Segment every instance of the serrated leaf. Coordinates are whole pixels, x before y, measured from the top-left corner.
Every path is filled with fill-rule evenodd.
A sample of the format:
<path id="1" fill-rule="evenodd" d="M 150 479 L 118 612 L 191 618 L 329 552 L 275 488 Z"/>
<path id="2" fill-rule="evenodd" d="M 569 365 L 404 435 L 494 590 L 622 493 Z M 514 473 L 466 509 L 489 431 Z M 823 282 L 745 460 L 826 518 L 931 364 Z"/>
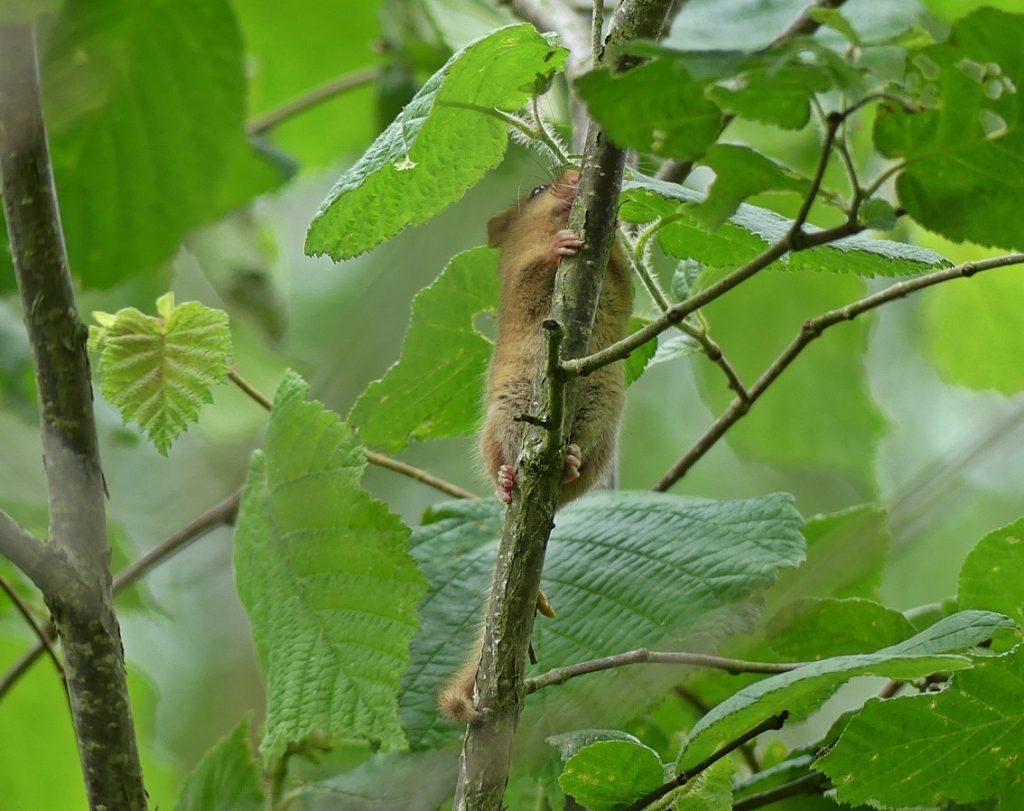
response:
<path id="1" fill-rule="evenodd" d="M 361 445 L 338 417 L 318 403 L 306 400 L 307 384 L 290 372 L 278 389 L 267 430 L 265 450 L 254 453 L 241 504 L 236 531 L 235 564 L 238 592 L 250 619 L 268 694 L 267 722 L 261 751 L 266 757 L 279 755 L 287 746 L 318 730 L 329 737 L 365 737 L 394 748 L 404 741 L 396 710 L 399 679 L 408 659 L 408 643 L 416 630 L 416 607 L 425 587 L 422 576 L 406 549 L 409 530 L 384 505 L 371 499 L 358 485 L 366 463 Z"/>
<path id="2" fill-rule="evenodd" d="M 967 240 L 981 244 L 1012 249 L 1024 249 L 1019 227 L 1019 186 L 1017 179 L 1024 156 L 1024 56 L 1018 44 L 1024 39 L 1024 16 L 983 7 L 955 24 L 948 42 L 921 49 L 908 58 L 908 77 L 921 89 L 923 101 L 931 108 L 908 113 L 899 105 L 884 106 L 876 121 L 874 137 L 878 150 L 888 157 L 905 159 L 907 165 L 897 178 L 896 189 L 900 204 L 921 224 L 957 242 Z M 944 125 L 953 115 L 958 125 L 954 127 Z"/>
<path id="3" fill-rule="evenodd" d="M 228 198 L 232 204 L 280 184 L 284 176 L 266 167 L 243 136 L 246 96 L 243 44 L 231 9 L 225 0 L 184 0 L 174 3 L 146 0 L 126 4 L 111 0 L 96 0 L 86 3 L 65 3 L 48 36 L 41 69 L 51 155 L 71 270 L 86 287 L 109 287 L 139 273 L 155 270 L 169 260 L 188 231 L 225 213 Z M 196 121 L 202 121 L 201 134 L 197 134 Z"/>
<path id="4" fill-rule="evenodd" d="M 575 86 L 593 115 L 612 139 L 619 145 L 662 156 L 687 160 L 699 157 L 716 139 L 721 130 L 722 111 L 704 95 L 706 80 L 694 78 L 681 61 L 673 59 L 656 59 L 617 76 L 606 69 L 591 72 L 576 80 Z"/>
<path id="5" fill-rule="evenodd" d="M 810 119 L 810 99 L 814 94 L 828 90 L 832 86 L 831 75 L 827 69 L 819 65 L 794 62 L 780 66 L 773 64 L 756 64 L 726 81 L 710 88 L 707 95 L 723 109 L 745 119 L 778 126 L 790 130 L 802 129 Z"/>
<path id="6" fill-rule="evenodd" d="M 175 306 L 173 294 L 169 293 L 157 300 L 158 317 L 148 316 L 133 307 L 117 311 L 110 326 L 94 327 L 90 333 L 90 347 L 100 353 L 97 374 L 104 397 L 118 408 L 126 422 L 134 420 L 143 428 L 158 450 L 165 455 L 176 437 L 197 417 L 202 404 L 212 402 L 211 386 L 224 379 L 227 373 L 227 358 L 232 349 L 227 313 L 192 301 Z"/>
<path id="7" fill-rule="evenodd" d="M 207 752 L 196 768 L 188 777 L 175 807 L 176 811 L 256 811 L 262 808 L 265 800 L 260 784 L 261 776 L 248 742 L 248 716 L 231 732 Z"/>
<path id="8" fill-rule="evenodd" d="M 674 221 L 660 229 L 660 244 L 667 253 L 681 259 L 695 259 L 715 267 L 738 266 L 752 259 L 783 238 L 793 226 L 791 221 L 769 210 L 742 203 L 734 214 L 711 235 L 694 213 L 696 204 L 705 202 L 705 195 L 676 184 L 667 183 L 632 172 L 623 182 L 624 218 L 633 222 L 647 222 L 659 216 L 672 216 Z M 864 276 L 889 276 L 910 274 L 951 264 L 944 258 L 930 250 L 907 244 L 855 235 L 826 245 L 786 255 L 780 261 L 779 266 L 793 270 L 812 270 Z M 820 229 L 812 225 L 805 225 L 806 233 L 817 233 Z"/>
<path id="9" fill-rule="evenodd" d="M 547 550 L 543 586 L 559 616 L 536 623 L 532 643 L 539 662 L 530 674 L 643 646 L 693 650 L 710 648 L 726 633 L 748 625 L 756 610 L 748 598 L 771 583 L 780 571 L 802 560 L 800 521 L 789 496 L 778 494 L 739 501 L 720 502 L 657 494 L 619 491 L 595 494 L 574 502 L 559 511 Z M 462 733 L 439 719 L 435 704 L 436 690 L 459 668 L 479 629 L 481 597 L 491 574 L 502 517 L 499 503 L 492 501 L 447 503 L 429 512 L 413 536 L 412 552 L 432 583 L 420 615 L 422 631 L 413 642 L 411 666 L 403 678 L 402 719 L 412 748 L 435 746 L 457 739 Z M 526 753 L 542 749 L 545 736 L 589 726 L 604 727 L 625 722 L 679 680 L 681 669 L 640 667 L 590 675 L 529 696 L 517 743 Z"/>
<path id="10" fill-rule="evenodd" d="M 891 806 L 915 806 L 954 801 L 965 803 L 1000 795 L 1000 787 L 1020 778 L 1024 769 L 1021 742 L 1024 738 L 1024 707 L 1019 700 L 1024 691 L 1024 647 L 1019 647 L 1012 653 L 978 662 L 972 670 L 955 674 L 952 686 L 939 694 L 868 702 L 846 728 L 835 747 L 814 766 L 829 776 L 842 803 L 870 801 Z"/>
<path id="11" fill-rule="evenodd" d="M 524 104 L 531 95 L 522 88 L 540 74 L 556 73 L 562 69 L 568 52 L 526 24 L 505 27 L 479 39 L 454 55 L 420 90 L 395 121 L 375 141 L 356 164 L 342 175 L 312 220 L 304 248 L 308 255 L 328 254 L 336 260 L 359 255 L 411 225 L 424 222 L 461 197 L 489 169 L 499 164 L 506 150 L 508 125 L 483 111 L 466 109 L 466 105 L 512 111 Z"/>
<path id="12" fill-rule="evenodd" d="M 914 634 L 915 629 L 902 613 L 869 600 L 859 599 L 816 599 L 808 598 L 791 604 L 773 616 L 766 625 L 765 634 L 769 646 L 784 658 L 795 661 L 810 661 L 851 654 L 870 652 L 901 642 Z"/>
<path id="13" fill-rule="evenodd" d="M 661 786 L 664 781 L 664 768 L 656 752 L 642 744 L 621 740 L 599 741 L 583 748 L 566 762 L 558 782 L 565 793 L 593 811 L 613 811 L 621 809 L 633 801 Z"/>
<path id="14" fill-rule="evenodd" d="M 613 740 L 629 742 L 642 746 L 642 741 L 629 733 L 619 730 L 585 729 L 587 730 L 576 730 L 551 736 L 546 739 L 546 743 L 556 748 L 562 761 L 568 760 L 582 749 L 596 742 Z"/>
<path id="15" fill-rule="evenodd" d="M 480 312 L 494 312 L 497 305 L 499 282 L 498 251 L 480 247 L 455 256 L 436 281 L 416 295 L 412 304 L 412 317 L 399 360 L 381 380 L 371 383 L 352 408 L 349 419 L 366 443 L 393 451 L 403 449 L 410 441 L 455 436 L 471 433 L 479 426 L 484 375 L 493 349 L 492 343 L 474 328 L 474 319 Z"/>
<path id="16" fill-rule="evenodd" d="M 1024 580 L 1024 518 L 1014 523 L 994 531 L 983 537 L 965 559 L 959 575 L 958 602 L 961 608 L 976 608 L 999 612 L 1008 616 L 1020 627 L 1024 627 L 1024 596 L 1020 587 Z"/>
<path id="17" fill-rule="evenodd" d="M 682 792 L 674 795 L 676 798 L 672 806 L 672 811 L 730 811 L 733 807 L 733 793 L 732 780 L 735 767 L 731 759 L 725 758 L 718 761 L 686 783 Z"/>
<path id="18" fill-rule="evenodd" d="M 704 715 L 691 730 L 689 743 L 678 767 L 684 769 L 694 766 L 719 748 L 760 723 L 784 711 L 788 712 L 790 721 L 799 720 L 814 710 L 840 686 L 855 676 L 871 675 L 899 679 L 919 678 L 938 672 L 961 670 L 972 666 L 971 660 L 963 656 L 942 654 L 963 650 L 987 638 L 995 629 L 1006 626 L 1007 618 L 985 612 L 962 612 L 898 644 L 873 653 L 829 658 L 754 683 L 742 689 Z"/>
<path id="19" fill-rule="evenodd" d="M 707 198 L 693 211 L 699 221 L 712 232 L 737 211 L 739 204 L 751 196 L 767 191 L 786 191 L 804 194 L 809 190 L 809 181 L 792 170 L 747 147 L 727 144 L 715 144 L 709 149 L 701 162 L 713 170 L 716 176 L 708 191 Z"/>

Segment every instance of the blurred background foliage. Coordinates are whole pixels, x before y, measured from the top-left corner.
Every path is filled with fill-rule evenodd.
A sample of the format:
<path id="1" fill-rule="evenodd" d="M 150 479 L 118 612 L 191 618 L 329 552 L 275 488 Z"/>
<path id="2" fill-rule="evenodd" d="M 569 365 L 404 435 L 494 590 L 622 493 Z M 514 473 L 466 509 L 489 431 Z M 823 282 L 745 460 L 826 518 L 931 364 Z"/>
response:
<path id="1" fill-rule="evenodd" d="M 259 0 L 91 0 L 87 3 L 48 3 L 40 30 L 45 101 L 65 231 L 83 313 L 132 305 L 147 311 L 166 289 L 230 313 L 237 369 L 260 389 L 271 394 L 289 366 L 306 376 L 314 396 L 342 414 L 398 356 L 413 294 L 433 280 L 454 253 L 484 243 L 486 218 L 549 175 L 546 167 L 515 146 L 502 166 L 439 217 L 356 259 L 339 264 L 302 255 L 305 228 L 334 180 L 455 48 L 513 18 L 507 10 L 485 0 L 297 0 L 285 5 Z M 673 491 L 722 498 L 789 490 L 805 517 L 874 501 L 887 511 L 891 542 L 879 585 L 883 602 L 901 609 L 952 595 L 962 557 L 981 535 L 1021 515 L 1022 335 L 999 328 L 1024 307 L 1024 275 L 1005 270 L 930 291 L 830 332 Z M 172 808 L 183 776 L 212 744 L 264 703 L 249 631 L 233 587 L 229 529 L 222 527 L 150 574 L 143 592 L 120 605 L 151 806 Z M 120 529 L 122 562 L 136 557 L 239 487 L 267 416 L 235 388 L 222 385 L 199 421 L 163 459 L 108 403 L 96 401 L 112 522 Z M 0 810 L 81 809 L 85 803 L 67 710 L 50 663 L 41 659 L 0 704 L 0 740 L 7 742 L 0 757 Z M 652 367 L 630 390 L 621 446 L 621 486 L 646 489 L 704 429 L 729 399 L 720 374 L 702 356 L 694 356 Z M 854 277 L 770 272 L 707 310 L 713 333 L 748 381 L 789 340 L 803 319 L 864 294 L 873 284 Z M 46 502 L 29 356 L 6 249 L 0 259 L 0 503 L 29 524 L 45 513 Z M 762 1 L 756 27 L 750 23 L 752 0 L 691 0 L 669 37 L 679 47 L 757 47 L 787 25 L 804 4 L 791 0 Z M 845 10 L 864 36 L 887 36 L 917 24 L 934 33 L 981 3 L 961 0 L 850 0 Z M 414 445 L 400 457 L 483 495 L 490 489 L 479 469 L 472 437 Z M 808 174 L 819 151 L 814 123 L 794 133 L 736 122 L 726 140 L 753 145 Z M 438 496 L 428 488 L 372 467 L 363 484 L 412 525 Z M 6 602 L 0 600 L 0 673 L 18 659 L 33 639 Z M 341 77 L 358 77 L 357 87 L 268 127 L 279 107 Z M 892 237 L 931 247 L 957 262 L 990 254 L 982 248 L 946 242 L 909 224 Z M 853 146 L 862 159 L 870 153 L 870 121 L 855 118 Z M 753 200 L 792 217 L 800 199 L 791 194 Z M 367 756 L 358 744 L 332 754 L 333 767 Z M 564 89 L 557 87 L 543 105 L 556 114 L 564 108 Z M 1020 11 L 1020 0 L 984 3 Z M 843 188 L 836 165 L 826 181 Z M 875 536 L 855 536 L 850 543 L 873 544 Z M 810 219 L 829 226 L 824 208 Z"/>

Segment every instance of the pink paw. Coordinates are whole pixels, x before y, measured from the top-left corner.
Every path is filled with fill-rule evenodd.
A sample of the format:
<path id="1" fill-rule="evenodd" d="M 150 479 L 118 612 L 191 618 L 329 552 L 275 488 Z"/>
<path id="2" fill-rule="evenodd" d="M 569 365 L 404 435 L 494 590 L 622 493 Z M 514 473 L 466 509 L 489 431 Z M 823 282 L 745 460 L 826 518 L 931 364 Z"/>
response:
<path id="1" fill-rule="evenodd" d="M 581 451 L 578 445 L 570 444 L 567 450 L 566 462 L 563 477 L 563 483 L 568 483 L 574 481 L 580 477 L 579 469 L 582 463 Z"/>
<path id="2" fill-rule="evenodd" d="M 501 465 L 498 470 L 497 476 L 498 488 L 496 492 L 497 498 L 507 505 L 511 503 L 512 499 L 512 492 L 514 488 L 516 479 L 516 469 L 510 465 Z"/>
<path id="3" fill-rule="evenodd" d="M 563 257 L 575 256 L 578 248 L 582 247 L 585 242 L 569 229 L 562 229 L 556 233 L 549 247 L 544 259 L 545 263 L 551 266 L 557 265 Z"/>

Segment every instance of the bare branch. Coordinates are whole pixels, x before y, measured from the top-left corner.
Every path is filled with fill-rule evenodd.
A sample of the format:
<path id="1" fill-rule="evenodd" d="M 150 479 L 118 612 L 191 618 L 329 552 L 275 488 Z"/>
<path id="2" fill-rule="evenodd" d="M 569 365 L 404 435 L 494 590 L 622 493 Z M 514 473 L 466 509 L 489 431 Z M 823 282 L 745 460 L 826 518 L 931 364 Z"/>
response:
<path id="1" fill-rule="evenodd" d="M 67 689 L 65 671 L 59 655 L 47 631 L 41 626 L 29 607 L 9 582 L 4 577 L 0 576 L 0 589 L 6 593 L 22 617 L 29 626 L 49 655 L 59 675 L 66 693 Z"/>
<path id="2" fill-rule="evenodd" d="M 666 490 L 678 481 L 724 434 L 733 424 L 746 414 L 750 407 L 808 345 L 830 327 L 852 319 L 866 312 L 931 286 L 958 278 L 967 278 L 977 273 L 997 268 L 1024 263 L 1024 254 L 1011 254 L 967 263 L 931 273 L 890 286 L 884 290 L 809 320 L 802 325 L 800 332 L 748 390 L 748 400 L 742 401 L 737 398 L 719 418 L 697 441 L 692 448 L 665 473 L 653 487 L 657 492 Z"/>
<path id="3" fill-rule="evenodd" d="M 248 122 L 246 126 L 246 134 L 250 136 L 262 135 L 285 121 L 341 94 L 376 81 L 380 74 L 379 68 L 373 67 L 354 72 L 330 81 Z"/>
<path id="4" fill-rule="evenodd" d="M 628 807 L 625 811 L 640 811 L 670 792 L 681 787 L 708 768 L 716 762 L 764 732 L 781 729 L 789 715 L 787 710 L 779 714 L 771 717 L 757 725 L 736 739 L 724 745 L 702 762 L 691 768 L 680 773 L 677 777 L 661 786 Z"/>
<path id="5" fill-rule="evenodd" d="M 813 772 L 794 780 L 757 794 L 751 795 L 736 802 L 733 807 L 733 811 L 750 811 L 770 805 L 785 799 L 800 796 L 821 794 L 832 786 L 824 774 Z"/>
<path id="6" fill-rule="evenodd" d="M 806 663 L 773 663 L 755 662 L 697 653 L 681 652 L 657 652 L 642 648 L 631 651 L 554 669 L 535 677 L 526 680 L 526 694 L 531 693 L 548 686 L 557 685 L 581 675 L 637 664 L 667 664 L 723 670 L 731 674 L 750 673 L 775 674 L 789 672 L 800 667 Z"/>
<path id="7" fill-rule="evenodd" d="M 24 573 L 43 591 L 50 589 L 56 585 L 52 579 L 52 559 L 45 541 L 37 538 L 6 513 L 0 509 L 0 553 Z"/>

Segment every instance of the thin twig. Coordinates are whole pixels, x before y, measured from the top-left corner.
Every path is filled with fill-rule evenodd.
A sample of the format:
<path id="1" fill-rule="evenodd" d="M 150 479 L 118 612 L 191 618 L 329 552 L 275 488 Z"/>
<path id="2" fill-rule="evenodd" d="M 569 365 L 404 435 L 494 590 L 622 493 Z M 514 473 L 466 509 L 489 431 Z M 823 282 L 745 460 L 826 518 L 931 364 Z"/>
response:
<path id="1" fill-rule="evenodd" d="M 767 731 L 781 729 L 789 715 L 788 710 L 772 716 L 749 730 L 738 738 L 726 744 L 700 763 L 693 767 L 680 773 L 677 777 L 651 792 L 628 807 L 625 811 L 640 811 L 666 794 L 684 785 L 716 762 L 744 744 Z"/>
<path id="2" fill-rule="evenodd" d="M 246 134 L 250 136 L 261 135 L 292 117 L 302 113 L 338 95 L 374 82 L 380 75 L 380 68 L 373 67 L 353 72 L 330 81 L 250 121 L 246 126 Z"/>
<path id="3" fill-rule="evenodd" d="M 772 674 L 787 673 L 802 666 L 806 663 L 777 663 L 755 662 L 697 653 L 683 652 L 657 652 L 642 648 L 635 650 L 558 668 L 526 680 L 525 685 L 528 694 L 549 686 L 558 685 L 570 679 L 591 673 L 642 663 L 679 665 L 722 670 L 732 674 L 749 673 Z"/>
<path id="4" fill-rule="evenodd" d="M 750 811 L 770 805 L 782 800 L 798 796 L 820 794 L 829 789 L 830 784 L 826 776 L 820 773 L 813 772 L 784 784 L 757 794 L 751 795 L 736 802 L 733 806 L 733 811 Z"/>
<path id="5" fill-rule="evenodd" d="M 809 190 L 804 199 L 800 209 L 790 231 L 790 236 L 797 248 L 803 237 L 803 227 L 819 191 L 832 153 L 832 146 L 839 128 L 847 117 L 845 113 L 832 112 L 826 116 L 826 132 L 817 168 Z"/>
<path id="6" fill-rule="evenodd" d="M 366 458 L 372 464 L 397 472 L 456 498 L 470 499 L 478 498 L 475 494 L 428 472 L 368 448 L 364 446 L 363 451 Z M 272 401 L 241 376 L 233 366 L 228 368 L 228 378 L 258 404 L 269 412 L 272 408 Z"/>
<path id="7" fill-rule="evenodd" d="M 394 471 L 456 498 L 463 499 L 477 499 L 477 495 L 452 483 L 438 477 L 428 472 L 383 454 L 364 447 L 363 451 L 366 458 L 372 464 Z"/>
<path id="8" fill-rule="evenodd" d="M 222 523 L 233 524 L 241 495 L 239 491 L 194 520 L 181 530 L 161 542 L 150 551 L 124 569 L 113 579 L 113 595 L 119 594 L 159 564 L 164 562 L 174 554 Z M 42 643 L 37 643 L 10 668 L 0 681 L 0 700 L 46 649 Z"/>
<path id="9" fill-rule="evenodd" d="M 830 327 L 842 322 L 851 320 L 866 312 L 931 286 L 958 278 L 967 278 L 977 273 L 997 268 L 1024 263 L 1024 254 L 1017 253 L 970 262 L 928 274 L 893 285 L 886 289 L 804 322 L 798 334 L 748 390 L 749 399 L 745 401 L 735 399 L 721 416 L 696 442 L 691 449 L 666 472 L 652 488 L 657 491 L 665 491 L 678 481 L 713 446 L 732 425 L 746 414 L 750 407 L 808 345 Z"/>
<path id="10" fill-rule="evenodd" d="M 603 45 L 602 41 L 604 10 L 604 0 L 593 0 L 591 35 L 592 40 L 591 44 L 594 70 L 599 68 L 603 57 Z"/>
<path id="11" fill-rule="evenodd" d="M 705 715 L 710 711 L 711 707 L 705 703 L 697 693 L 685 685 L 676 685 L 673 690 L 677 697 L 691 705 L 701 716 Z M 753 775 L 762 770 L 752 743 L 746 743 L 737 749 Z"/>
<path id="12" fill-rule="evenodd" d="M 29 607 L 6 578 L 0 575 L 0 589 L 6 593 L 18 611 L 37 637 L 40 644 L 44 646 L 59 675 L 65 690 L 67 690 L 66 679 L 63 664 L 50 636 L 45 629 L 41 626 Z"/>

